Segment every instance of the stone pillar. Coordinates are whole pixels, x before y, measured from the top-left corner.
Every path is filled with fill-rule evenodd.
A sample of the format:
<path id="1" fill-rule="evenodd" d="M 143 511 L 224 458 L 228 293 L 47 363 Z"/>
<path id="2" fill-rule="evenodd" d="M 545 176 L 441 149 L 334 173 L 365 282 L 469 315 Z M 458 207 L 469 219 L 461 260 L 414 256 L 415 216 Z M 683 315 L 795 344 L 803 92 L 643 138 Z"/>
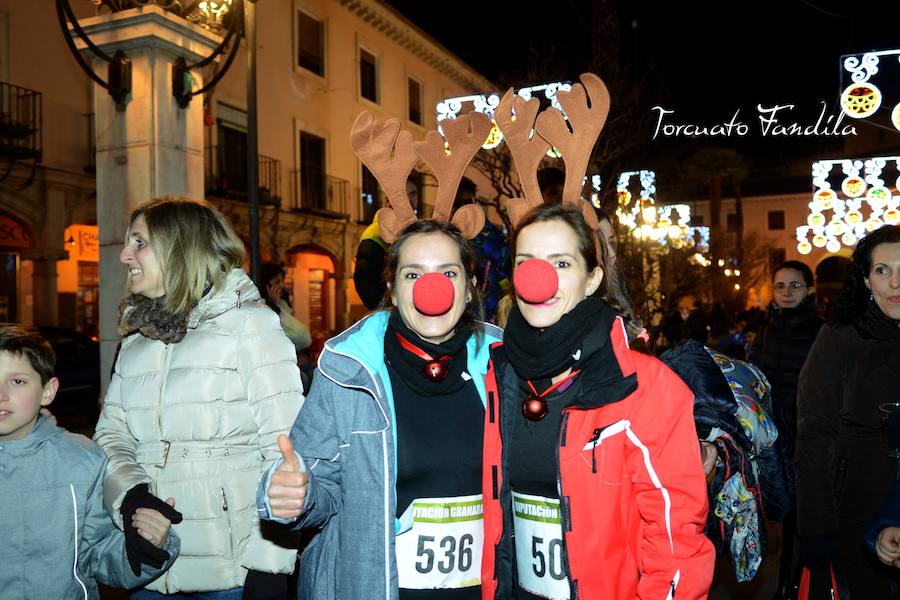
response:
<path id="1" fill-rule="evenodd" d="M 335 327 L 337 331 L 342 331 L 348 327 L 349 315 L 349 309 L 347 301 L 347 277 L 335 274 L 333 278 L 335 282 L 335 295 L 334 299 L 335 305 Z"/>
<path id="2" fill-rule="evenodd" d="M 41 248 L 20 252 L 20 258 L 33 261 L 32 287 L 33 307 L 33 322 L 35 326 L 58 325 L 59 321 L 57 284 L 58 277 L 57 261 L 68 259 L 68 254 L 65 250 L 50 248 Z"/>
<path id="3" fill-rule="evenodd" d="M 175 195 L 203 198 L 204 192 L 202 97 L 194 97 L 187 109 L 181 109 L 172 94 L 172 70 L 174 61 L 181 56 L 191 65 L 211 54 L 221 41 L 219 36 L 155 6 L 142 7 L 78 21 L 93 42 L 109 55 L 121 49 L 132 63 L 132 90 L 124 111 L 118 111 L 115 102 L 105 89 L 95 85 L 94 95 L 98 232 L 99 241 L 101 373 L 109 373 L 119 337 L 116 330 L 117 308 L 122 293 L 125 271 L 118 259 L 131 210 L 149 199 L 165 195 Z M 94 60 L 95 71 L 106 79 L 106 62 Z M 194 70 L 194 90 L 202 86 L 201 70 Z M 101 377 L 104 392 L 108 381 Z M 76 36 L 80 50 L 86 48 Z M 93 60 L 90 50 L 84 53 Z"/>
<path id="4" fill-rule="evenodd" d="M 33 314 L 33 324 L 40 326 L 52 326 L 59 325 L 58 288 L 58 278 L 57 261 L 68 259 L 68 254 L 64 242 L 64 236 L 66 216 L 66 191 L 56 186 L 50 185 L 45 182 L 44 195 L 46 211 L 42 216 L 40 228 L 35 231 L 34 247 L 19 254 L 21 258 L 33 261 L 32 282 Z"/>

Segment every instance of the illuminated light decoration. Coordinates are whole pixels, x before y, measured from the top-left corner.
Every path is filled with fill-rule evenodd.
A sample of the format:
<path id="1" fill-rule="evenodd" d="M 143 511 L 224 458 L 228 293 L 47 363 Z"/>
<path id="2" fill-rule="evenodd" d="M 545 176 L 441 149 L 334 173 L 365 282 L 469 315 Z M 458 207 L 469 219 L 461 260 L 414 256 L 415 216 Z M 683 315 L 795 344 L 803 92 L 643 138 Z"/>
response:
<path id="1" fill-rule="evenodd" d="M 807 222 L 810 227 L 817 227 L 821 226 L 825 224 L 825 218 L 823 214 L 818 212 L 815 212 L 810 214 L 807 218 Z"/>
<path id="2" fill-rule="evenodd" d="M 497 93 L 479 94 L 448 98 L 436 103 L 436 114 L 438 123 L 445 119 L 454 119 L 471 111 L 480 112 L 489 116 L 493 120 L 495 110 L 500 102 L 501 94 Z M 558 109 L 565 117 L 565 113 L 556 96 L 557 92 L 571 90 L 571 82 L 554 82 L 539 85 L 521 88 L 515 91 L 517 95 L 527 100 L 535 96 L 541 95 L 548 100 L 553 107 Z M 504 138 L 498 128 L 495 136 L 496 123 L 482 147 L 486 149 L 495 148 L 501 144 Z M 552 148 L 546 155 L 556 158 L 560 158 L 561 154 L 557 149 Z M 438 131 L 443 135 L 442 129 L 438 125 Z"/>
<path id="3" fill-rule="evenodd" d="M 561 151 L 555 147 L 552 147 L 547 151 L 546 156 L 547 156 L 551 158 L 556 158 L 558 159 L 562 157 Z"/>
<path id="4" fill-rule="evenodd" d="M 864 180 L 858 177 L 847 177 L 842 183 L 841 188 L 844 194 L 850 197 L 857 197 L 862 195 L 866 190 L 866 184 Z"/>
<path id="5" fill-rule="evenodd" d="M 823 189 L 816 192 L 814 196 L 815 201 L 817 202 L 821 210 L 828 210 L 832 208 L 837 197 L 834 191 L 830 189 Z"/>
<path id="6" fill-rule="evenodd" d="M 741 275 L 741 271 L 737 269 L 734 270 L 734 275 L 738 277 Z"/>
<path id="7" fill-rule="evenodd" d="M 878 229 L 884 225 L 884 222 L 881 218 L 874 217 L 867 220 L 865 226 L 866 232 L 870 233 Z"/>
<path id="8" fill-rule="evenodd" d="M 815 190 L 808 205 L 809 211 L 804 224 L 796 228 L 797 250 L 802 254 L 808 254 L 814 247 L 823 248 L 832 253 L 838 253 L 842 246 L 853 247 L 862 237 L 886 223 L 895 224 L 900 223 L 900 196 L 885 181 L 900 183 L 900 155 L 865 159 L 843 159 L 818 161 L 812 165 L 813 182 Z M 840 193 L 835 188 L 838 181 Z"/>
<path id="9" fill-rule="evenodd" d="M 739 291 L 741 288 L 740 284 L 736 283 L 734 285 L 734 289 L 737 291 Z"/>
<path id="10" fill-rule="evenodd" d="M 724 259 L 719 259 L 717 263 L 719 267 L 723 267 L 725 263 Z"/>
<path id="11" fill-rule="evenodd" d="M 724 270 L 724 274 L 726 277 L 730 277 L 732 274 L 732 273 L 731 269 L 727 268 L 725 269 Z"/>
<path id="12" fill-rule="evenodd" d="M 882 185 L 883 186 L 875 186 L 870 188 L 866 193 L 866 197 L 873 208 L 884 208 L 891 197 L 891 193 L 890 190 Z"/>
<path id="13" fill-rule="evenodd" d="M 860 119 L 869 117 L 877 111 L 881 104 L 882 99 L 882 95 L 878 87 L 871 83 L 868 82 L 864 83 L 856 83 L 847 87 L 842 94 L 841 99 L 841 105 L 844 112 L 847 116 Z"/>
<path id="14" fill-rule="evenodd" d="M 492 126 L 487 138 L 481 147 L 489 150 L 495 148 L 501 144 L 503 140 L 503 135 L 495 120 L 491 119 Z"/>
<path id="15" fill-rule="evenodd" d="M 897 208 L 893 208 L 884 212 L 884 223 L 891 225 L 895 225 L 900 224 L 900 212 Z"/>
<path id="16" fill-rule="evenodd" d="M 640 240 L 655 241 L 663 248 L 698 248 L 701 253 L 708 251 L 709 239 L 709 227 L 692 227 L 690 207 L 682 204 L 658 206 L 655 202 L 655 172 L 647 170 L 620 173 L 616 186 L 617 202 L 616 215 L 620 224 L 626 228 L 633 237 Z M 640 192 L 635 196 L 629 188 L 634 178 L 639 179 L 641 186 Z"/>
<path id="17" fill-rule="evenodd" d="M 900 130 L 900 102 L 892 109 L 891 120 L 892 123 L 896 129 Z"/>
<path id="18" fill-rule="evenodd" d="M 601 194 L 602 184 L 601 175 L 597 174 L 593 174 L 590 178 L 590 182 L 591 192 L 590 201 L 593 206 L 598 209 L 602 208 L 601 203 Z"/>

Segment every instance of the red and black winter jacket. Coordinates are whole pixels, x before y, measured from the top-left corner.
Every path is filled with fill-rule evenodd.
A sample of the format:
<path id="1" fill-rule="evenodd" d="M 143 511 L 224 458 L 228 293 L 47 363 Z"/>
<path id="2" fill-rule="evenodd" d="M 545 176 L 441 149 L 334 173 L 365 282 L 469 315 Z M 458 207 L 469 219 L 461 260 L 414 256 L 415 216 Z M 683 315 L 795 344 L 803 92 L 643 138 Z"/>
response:
<path id="1" fill-rule="evenodd" d="M 707 597 L 715 561 L 713 547 L 703 533 L 708 507 L 706 486 L 693 419 L 693 395 L 683 382 L 659 360 L 629 350 L 622 320 L 616 317 L 610 331 L 590 331 L 583 347 L 588 354 L 577 395 L 564 407 L 557 456 L 546 459 L 557 461 L 567 574 L 573 590 L 572 600 L 658 599 L 675 598 L 681 600 Z M 514 543 L 512 538 L 511 491 L 505 479 L 511 457 L 503 454 L 503 440 L 514 418 L 521 418 L 520 381 L 499 343 L 492 346 L 492 360 L 488 371 L 483 478 L 485 539 L 482 566 L 482 599 L 497 600 L 514 596 Z"/>

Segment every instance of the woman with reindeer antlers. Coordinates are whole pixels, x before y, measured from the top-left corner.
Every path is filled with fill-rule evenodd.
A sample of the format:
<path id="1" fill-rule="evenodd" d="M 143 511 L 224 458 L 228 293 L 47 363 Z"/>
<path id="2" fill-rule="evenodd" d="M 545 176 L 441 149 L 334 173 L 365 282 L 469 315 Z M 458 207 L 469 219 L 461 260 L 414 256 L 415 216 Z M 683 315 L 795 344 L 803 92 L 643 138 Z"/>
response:
<path id="1" fill-rule="evenodd" d="M 705 599 L 713 576 L 714 548 L 703 533 L 708 508 L 706 487 L 693 420 L 693 396 L 683 382 L 658 360 L 629 349 L 622 319 L 613 308 L 604 269 L 611 257 L 601 255 L 605 244 L 598 238 L 596 213 L 580 196 L 583 171 L 609 110 L 609 95 L 601 79 L 586 73 L 570 91 L 557 94 L 566 116 L 551 107 L 537 117 L 538 103 L 515 98 L 515 119 L 510 118 L 514 100 L 508 92 L 494 116 L 508 142 L 522 182 L 525 200 L 510 200 L 509 213 L 516 230 L 512 242 L 515 303 L 505 329 L 505 341 L 492 347 L 488 374 L 483 477 L 485 537 L 481 582 L 484 599 Z M 542 205 L 534 171 L 551 144 L 562 152 L 567 172 L 562 204 Z"/>
<path id="2" fill-rule="evenodd" d="M 480 575 L 483 532 L 481 477 L 486 374 L 489 344 L 499 339 L 500 329 L 480 321 L 481 306 L 475 282 L 475 259 L 467 241 L 482 229 L 484 216 L 480 206 L 464 206 L 449 220 L 457 185 L 467 164 L 487 136 L 491 124 L 485 115 L 475 114 L 442 124 L 450 150 L 445 152 L 443 139 L 434 131 L 415 144 L 396 119 L 374 123 L 371 113 L 362 113 L 354 125 L 350 140 L 355 152 L 378 179 L 392 203 L 377 214 L 382 237 L 391 244 L 386 259 L 387 290 L 380 309 L 326 343 L 313 379 L 312 390 L 289 436 L 280 438 L 283 459 L 263 477 L 257 501 L 261 517 L 288 524 L 294 529 L 320 529 L 302 554 L 298 598 L 321 600 L 480 600 Z M 405 194 L 404 183 L 420 157 L 438 177 L 439 187 L 433 219 L 417 220 Z"/>

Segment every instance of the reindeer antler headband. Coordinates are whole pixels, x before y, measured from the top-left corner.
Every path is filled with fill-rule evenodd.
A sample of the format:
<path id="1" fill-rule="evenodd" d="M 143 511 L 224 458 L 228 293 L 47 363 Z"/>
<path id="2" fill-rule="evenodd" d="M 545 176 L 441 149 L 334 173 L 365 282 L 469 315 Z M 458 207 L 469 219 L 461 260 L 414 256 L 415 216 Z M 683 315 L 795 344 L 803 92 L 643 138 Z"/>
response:
<path id="1" fill-rule="evenodd" d="M 593 147 L 607 119 L 611 98 L 603 81 L 592 73 L 581 74 L 581 84 L 574 83 L 570 91 L 557 92 L 557 98 L 565 112 L 565 116 L 555 108 L 551 107 L 538 114 L 539 102 L 534 98 L 527 101 L 508 90 L 495 111 L 495 119 L 507 142 L 519 175 L 524 197 L 508 200 L 507 208 L 513 228 L 529 210 L 543 202 L 537 179 L 537 170 L 543 156 L 552 145 L 559 150 L 565 163 L 566 175 L 562 202 L 580 208 L 587 224 L 596 231 L 600 225 L 592 206 L 580 197 L 584 176 Z"/>
<path id="2" fill-rule="evenodd" d="M 491 129 L 490 118 L 480 113 L 472 113 L 456 119 L 443 121 L 444 139 L 436 131 L 427 132 L 424 141 L 414 142 L 410 132 L 401 131 L 399 121 L 395 118 L 376 122 L 371 112 L 365 111 L 358 116 L 351 131 L 351 145 L 355 153 L 376 178 L 391 202 L 391 206 L 380 209 L 377 214 L 381 237 L 388 243 L 393 242 L 404 228 L 417 220 L 406 193 L 405 186 L 407 179 L 420 158 L 429 166 L 438 181 L 438 192 L 432 219 L 452 222 L 468 240 L 475 237 L 484 227 L 484 213 L 478 205 L 467 205 L 460 208 L 451 216 L 457 189 L 467 166 L 486 139 Z M 449 144 L 445 151 L 444 140 Z"/>
<path id="3" fill-rule="evenodd" d="M 351 130 L 351 145 L 355 153 L 376 178 L 390 201 L 392 206 L 379 209 L 377 216 L 382 238 L 389 243 L 393 242 L 404 228 L 417 219 L 405 191 L 406 180 L 420 159 L 428 165 L 438 180 L 438 192 L 433 215 L 433 219 L 452 222 L 468 240 L 475 237 L 484 226 L 484 213 L 477 205 L 465 205 L 451 215 L 457 188 L 469 163 L 486 139 L 491 129 L 490 117 L 474 111 L 460 118 L 442 120 L 443 138 L 435 131 L 429 131 L 422 142 L 415 142 L 409 132 L 401 129 L 399 119 L 376 121 L 371 112 L 365 111 L 358 116 Z M 551 146 L 559 149 L 566 167 L 563 202 L 580 208 L 588 225 L 595 231 L 600 225 L 591 205 L 580 198 L 584 175 L 595 142 L 606 121 L 610 103 L 609 93 L 603 81 L 594 74 L 585 73 L 570 91 L 557 92 L 557 97 L 566 115 L 551 107 L 538 114 L 540 106 L 537 99 L 525 100 L 508 90 L 495 111 L 495 119 L 509 146 L 523 190 L 524 197 L 508 200 L 508 214 L 514 227 L 529 210 L 543 202 L 537 179 L 537 171 L 541 160 Z"/>

